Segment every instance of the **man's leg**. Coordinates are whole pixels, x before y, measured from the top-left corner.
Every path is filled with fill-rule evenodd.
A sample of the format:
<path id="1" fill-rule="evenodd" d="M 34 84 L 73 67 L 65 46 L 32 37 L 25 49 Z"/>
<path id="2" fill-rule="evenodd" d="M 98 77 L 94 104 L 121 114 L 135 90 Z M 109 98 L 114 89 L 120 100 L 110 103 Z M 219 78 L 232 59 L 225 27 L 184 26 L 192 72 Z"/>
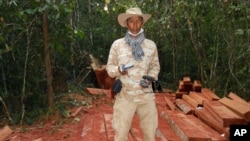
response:
<path id="1" fill-rule="evenodd" d="M 114 105 L 113 118 L 113 126 L 115 133 L 115 141 L 127 141 L 128 134 L 131 127 L 132 120 L 135 112 L 136 106 L 134 103 L 135 102 L 130 102 L 123 98 L 119 97 L 120 98 L 117 98 Z"/>
<path id="2" fill-rule="evenodd" d="M 144 141 L 155 141 L 155 138 L 156 130 L 158 126 L 158 115 L 155 102 L 154 100 L 151 100 L 138 104 L 137 113 L 139 117 L 140 121 L 140 126 L 143 132 L 144 136 Z"/>

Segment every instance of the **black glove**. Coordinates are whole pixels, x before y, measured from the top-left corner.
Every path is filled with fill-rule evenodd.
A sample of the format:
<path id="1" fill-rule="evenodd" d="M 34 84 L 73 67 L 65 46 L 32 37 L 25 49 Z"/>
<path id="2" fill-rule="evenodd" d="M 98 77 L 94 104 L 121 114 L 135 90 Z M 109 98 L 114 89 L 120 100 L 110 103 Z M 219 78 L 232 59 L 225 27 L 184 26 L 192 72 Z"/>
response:
<path id="1" fill-rule="evenodd" d="M 147 80 L 143 79 L 144 80 L 140 80 L 140 85 L 144 88 L 148 88 L 149 84 Z"/>

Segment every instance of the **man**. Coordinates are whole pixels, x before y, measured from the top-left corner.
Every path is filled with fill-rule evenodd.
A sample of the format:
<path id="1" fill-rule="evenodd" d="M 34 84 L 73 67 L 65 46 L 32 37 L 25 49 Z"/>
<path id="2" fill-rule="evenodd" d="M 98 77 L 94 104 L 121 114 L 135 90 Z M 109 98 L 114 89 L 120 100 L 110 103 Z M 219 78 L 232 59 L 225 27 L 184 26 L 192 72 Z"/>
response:
<path id="1" fill-rule="evenodd" d="M 106 68 L 109 76 L 113 78 L 120 79 L 122 84 L 122 89 L 117 94 L 115 98 L 113 117 L 113 126 L 115 133 L 115 141 L 127 141 L 127 137 L 130 129 L 134 114 L 137 113 L 140 121 L 140 126 L 143 132 L 144 137 L 143 141 L 155 141 L 155 136 L 158 125 L 158 115 L 155 102 L 155 96 L 153 92 L 150 80 L 157 80 L 160 69 L 159 61 L 158 56 L 158 52 L 156 46 L 154 42 L 150 40 L 145 38 L 144 33 L 143 26 L 148 20 L 152 16 L 149 14 L 143 14 L 140 8 L 130 8 L 126 10 L 126 13 L 123 13 L 118 16 L 118 21 L 121 26 L 129 29 L 124 38 L 119 39 L 114 42 L 111 47 Z M 153 79 L 146 79 L 142 76 L 146 76 Z"/>

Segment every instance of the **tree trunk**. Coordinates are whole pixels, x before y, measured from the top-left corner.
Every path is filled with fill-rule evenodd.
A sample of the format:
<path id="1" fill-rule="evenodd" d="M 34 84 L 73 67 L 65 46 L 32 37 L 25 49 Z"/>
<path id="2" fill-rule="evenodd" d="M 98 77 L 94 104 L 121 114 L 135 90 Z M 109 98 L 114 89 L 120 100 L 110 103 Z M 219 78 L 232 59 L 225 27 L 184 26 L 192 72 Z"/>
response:
<path id="1" fill-rule="evenodd" d="M 54 108 L 54 93 L 52 83 L 53 78 L 52 71 L 50 55 L 49 40 L 48 26 L 47 21 L 47 16 L 45 12 L 42 15 L 42 25 L 43 33 L 44 43 L 45 59 L 46 74 L 47 82 L 47 87 L 48 101 L 49 107 L 53 112 Z M 45 4 L 45 0 L 41 0 L 41 3 L 44 4 Z"/>

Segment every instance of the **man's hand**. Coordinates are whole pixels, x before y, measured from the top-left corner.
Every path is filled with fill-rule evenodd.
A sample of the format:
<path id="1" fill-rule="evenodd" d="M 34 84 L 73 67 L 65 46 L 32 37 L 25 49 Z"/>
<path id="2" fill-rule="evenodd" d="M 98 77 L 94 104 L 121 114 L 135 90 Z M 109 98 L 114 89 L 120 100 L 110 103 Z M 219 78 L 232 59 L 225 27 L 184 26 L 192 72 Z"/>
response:
<path id="1" fill-rule="evenodd" d="M 143 79 L 140 81 L 140 85 L 144 88 L 148 88 L 149 86 L 150 85 L 156 80 L 152 77 L 147 75 L 143 75 Z"/>
<path id="2" fill-rule="evenodd" d="M 142 80 L 140 80 L 140 85 L 144 88 L 148 88 L 150 84 L 150 82 L 144 79 Z"/>
<path id="3" fill-rule="evenodd" d="M 122 65 L 118 67 L 118 72 L 119 70 L 120 74 L 124 75 L 128 74 L 128 73 L 127 69 L 131 68 L 135 65 Z"/>

